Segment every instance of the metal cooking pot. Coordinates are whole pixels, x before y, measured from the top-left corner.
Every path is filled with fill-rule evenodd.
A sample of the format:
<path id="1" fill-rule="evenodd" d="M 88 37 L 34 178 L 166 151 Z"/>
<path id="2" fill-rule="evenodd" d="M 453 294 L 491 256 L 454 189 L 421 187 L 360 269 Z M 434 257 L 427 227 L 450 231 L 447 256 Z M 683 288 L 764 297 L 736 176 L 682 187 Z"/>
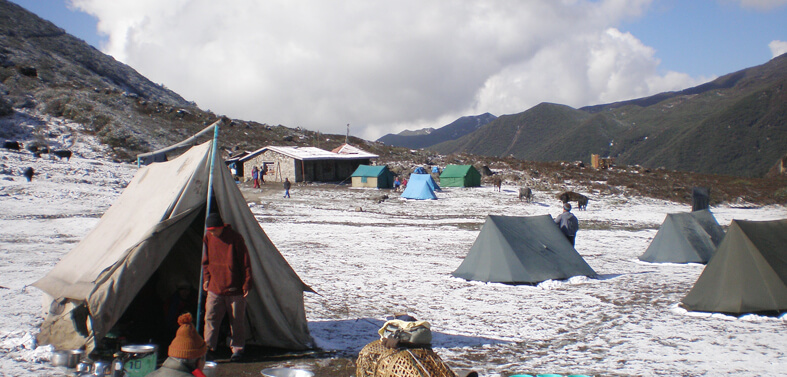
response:
<path id="1" fill-rule="evenodd" d="M 54 352 L 51 361 L 54 366 L 61 366 L 69 368 L 75 368 L 80 360 L 85 351 L 81 350 L 61 350 Z"/>
<path id="2" fill-rule="evenodd" d="M 215 377 L 217 373 L 217 363 L 210 361 L 206 361 L 202 371 L 205 376 L 208 377 Z"/>
<path id="3" fill-rule="evenodd" d="M 105 376 L 110 374 L 112 370 L 112 364 L 104 361 L 96 361 L 94 364 L 93 372 L 93 376 Z"/>
<path id="4" fill-rule="evenodd" d="M 79 373 L 89 374 L 92 370 L 92 363 L 88 361 L 84 360 L 84 361 L 79 362 L 77 366 L 76 367 L 76 372 Z"/>

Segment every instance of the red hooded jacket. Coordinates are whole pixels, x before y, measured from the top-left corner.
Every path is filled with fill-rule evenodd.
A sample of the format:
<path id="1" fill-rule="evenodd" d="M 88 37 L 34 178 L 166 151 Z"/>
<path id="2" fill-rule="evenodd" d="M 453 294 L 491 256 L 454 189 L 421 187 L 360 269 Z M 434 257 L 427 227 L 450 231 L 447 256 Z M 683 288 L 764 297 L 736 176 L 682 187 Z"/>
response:
<path id="1" fill-rule="evenodd" d="M 241 295 L 249 291 L 251 280 L 251 265 L 245 241 L 242 236 L 227 224 L 218 238 L 207 232 L 203 240 L 206 247 L 206 252 L 202 261 L 204 279 L 207 283 L 207 290 L 215 294 L 228 296 Z"/>

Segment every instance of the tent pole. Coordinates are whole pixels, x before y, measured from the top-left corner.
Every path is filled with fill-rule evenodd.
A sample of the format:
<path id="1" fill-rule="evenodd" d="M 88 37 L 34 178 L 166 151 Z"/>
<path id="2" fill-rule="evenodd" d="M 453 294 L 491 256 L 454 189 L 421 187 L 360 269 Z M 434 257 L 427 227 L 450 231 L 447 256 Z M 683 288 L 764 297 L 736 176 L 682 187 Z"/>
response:
<path id="1" fill-rule="evenodd" d="M 213 176 L 216 157 L 218 138 L 219 128 L 219 124 L 214 124 L 214 136 L 210 154 L 210 163 L 208 185 L 206 211 L 203 229 L 203 239 L 207 230 L 206 226 L 207 222 L 207 218 L 210 214 L 212 209 L 211 205 L 213 197 Z M 201 261 L 203 260 L 207 251 L 204 242 L 202 244 L 202 257 L 200 261 L 200 275 L 198 291 L 200 293 L 198 296 L 198 306 L 196 316 L 196 328 L 199 334 L 203 334 L 202 324 L 203 300 L 203 296 L 204 272 Z"/>

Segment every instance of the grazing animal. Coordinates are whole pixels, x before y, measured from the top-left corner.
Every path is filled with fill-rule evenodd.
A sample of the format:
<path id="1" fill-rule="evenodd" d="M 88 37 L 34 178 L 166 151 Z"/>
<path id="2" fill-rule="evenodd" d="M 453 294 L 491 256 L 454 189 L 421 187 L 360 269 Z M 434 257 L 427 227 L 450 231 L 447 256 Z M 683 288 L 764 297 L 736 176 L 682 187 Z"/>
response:
<path id="1" fill-rule="evenodd" d="M 29 183 L 31 181 L 34 175 L 34 170 L 32 167 L 28 167 L 24 169 L 23 174 L 23 175 Z"/>
<path id="2" fill-rule="evenodd" d="M 20 149 L 20 144 L 16 141 L 5 141 L 3 145 L 3 148 L 11 150 L 14 150 L 19 151 Z"/>
<path id="3" fill-rule="evenodd" d="M 586 210 L 589 199 L 585 196 L 581 194 L 574 192 L 570 191 L 566 191 L 558 195 L 558 199 L 559 199 L 564 203 L 568 202 L 573 201 L 577 202 L 577 207 L 578 205 L 579 210 Z"/>
<path id="4" fill-rule="evenodd" d="M 72 152 L 69 150 L 54 150 L 56 151 L 51 152 L 61 160 L 65 157 L 67 161 L 70 161 L 70 157 L 72 156 Z"/>
<path id="5" fill-rule="evenodd" d="M 526 187 L 521 187 L 519 190 L 519 200 L 526 200 L 529 204 L 532 200 L 532 191 L 530 188 Z"/>
<path id="6" fill-rule="evenodd" d="M 499 192 L 501 192 L 502 180 L 502 178 L 498 176 L 495 176 L 493 180 L 493 185 L 495 186 L 495 190 Z"/>

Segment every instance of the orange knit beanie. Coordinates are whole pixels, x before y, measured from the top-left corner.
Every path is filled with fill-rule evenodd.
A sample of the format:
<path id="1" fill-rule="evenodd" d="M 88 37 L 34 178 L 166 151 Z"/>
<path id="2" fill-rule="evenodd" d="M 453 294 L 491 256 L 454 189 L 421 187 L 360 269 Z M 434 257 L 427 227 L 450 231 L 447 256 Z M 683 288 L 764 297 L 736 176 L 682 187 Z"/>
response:
<path id="1" fill-rule="evenodd" d="M 175 337 L 169 346 L 168 353 L 169 356 L 183 359 L 196 359 L 206 354 L 207 350 L 207 346 L 203 338 L 197 332 L 192 322 L 192 317 L 190 313 L 185 313 L 178 318 L 179 329 L 178 329 Z"/>

